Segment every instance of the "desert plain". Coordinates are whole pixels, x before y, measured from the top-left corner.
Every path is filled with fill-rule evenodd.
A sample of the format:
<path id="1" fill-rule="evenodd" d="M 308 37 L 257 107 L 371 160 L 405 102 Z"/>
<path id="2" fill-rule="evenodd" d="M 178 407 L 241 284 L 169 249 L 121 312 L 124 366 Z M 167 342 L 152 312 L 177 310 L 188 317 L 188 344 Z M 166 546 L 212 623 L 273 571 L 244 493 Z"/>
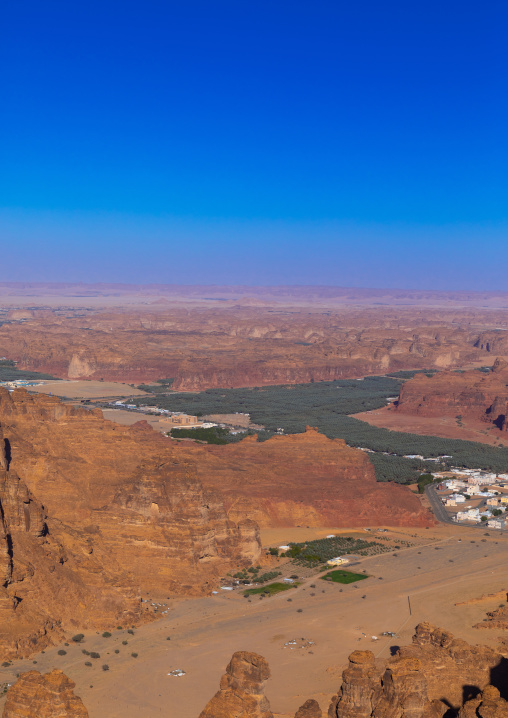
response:
<path id="1" fill-rule="evenodd" d="M 267 599 L 253 598 L 249 604 L 240 591 L 195 599 L 178 598 L 168 601 L 169 613 L 153 623 L 135 629 L 134 637 L 112 626 L 110 639 L 89 631 L 83 644 L 66 646 L 67 656 L 58 656 L 63 644 L 34 655 L 30 660 L 16 661 L 9 670 L 1 669 L 2 680 L 13 681 L 16 673 L 36 668 L 45 672 L 56 665 L 74 680 L 92 718 L 171 715 L 195 718 L 215 691 L 232 653 L 239 650 L 253 651 L 266 657 L 273 675 L 265 688 L 275 715 L 290 717 L 306 698 L 315 698 L 325 712 L 332 695 L 338 690 L 341 672 L 352 650 L 371 649 L 380 658 L 389 656 L 395 646 L 409 644 L 416 624 L 428 620 L 471 642 L 498 647 L 500 630 L 472 628 L 491 610 L 506 601 L 508 535 L 479 530 L 442 526 L 425 530 L 387 530 L 391 542 L 408 541 L 414 545 L 378 556 L 362 558 L 352 571 L 366 571 L 369 577 L 352 585 L 329 583 L 314 575 L 306 578 L 300 586 Z M 324 531 L 286 532 L 268 530 L 265 536 L 270 541 L 285 535 L 287 540 L 319 538 Z M 84 666 L 83 648 L 101 653 L 90 668 Z M 306 647 L 289 648 L 285 643 L 303 638 L 314 643 Z M 182 678 L 167 675 L 179 667 L 187 673 Z M 150 595 L 150 602 L 167 602 L 167 597 Z M 396 633 L 394 638 L 380 636 L 387 631 Z M 110 671 L 101 671 L 101 664 L 109 663 Z M 287 564 L 286 573 L 299 570 Z M 340 531 L 354 536 L 353 531 Z"/>

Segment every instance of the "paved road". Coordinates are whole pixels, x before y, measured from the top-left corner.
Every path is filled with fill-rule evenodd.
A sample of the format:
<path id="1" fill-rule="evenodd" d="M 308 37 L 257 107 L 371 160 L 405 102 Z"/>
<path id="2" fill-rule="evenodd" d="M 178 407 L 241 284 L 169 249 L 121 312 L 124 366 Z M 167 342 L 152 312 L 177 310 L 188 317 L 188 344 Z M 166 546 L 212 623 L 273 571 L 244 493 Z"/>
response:
<path id="1" fill-rule="evenodd" d="M 452 521 L 444 506 L 439 498 L 433 485 L 427 485 L 425 488 L 425 493 L 430 503 L 436 519 L 440 522 L 450 524 L 454 526 L 461 526 L 468 529 L 475 528 L 486 530 L 485 521 L 478 524 L 470 525 L 466 525 L 459 522 Z M 485 503 L 485 499 L 478 505 L 481 506 Z"/>

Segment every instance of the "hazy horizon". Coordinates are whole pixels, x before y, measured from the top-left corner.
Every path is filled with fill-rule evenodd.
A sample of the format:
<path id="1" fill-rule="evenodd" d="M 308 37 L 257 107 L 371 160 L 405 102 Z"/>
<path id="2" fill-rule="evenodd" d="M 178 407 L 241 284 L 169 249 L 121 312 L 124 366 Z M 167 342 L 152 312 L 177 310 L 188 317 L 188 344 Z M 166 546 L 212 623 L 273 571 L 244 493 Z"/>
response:
<path id="1" fill-rule="evenodd" d="M 507 4 L 494 2 L 479 9 L 473 4 L 431 2 L 416 8 L 400 1 L 343 5 L 327 0 L 310 9 L 305 3 L 261 3 L 248 7 L 226 0 L 211 4 L 196 0 L 182 5 L 149 0 L 140 12 L 136 6 L 91 2 L 81 6 L 29 2 L 6 7 L 0 56 L 4 67 L 0 186 L 1 280 L 270 285 L 283 284 L 451 290 L 507 290 L 508 231 L 507 49 L 504 36 L 508 17 Z"/>

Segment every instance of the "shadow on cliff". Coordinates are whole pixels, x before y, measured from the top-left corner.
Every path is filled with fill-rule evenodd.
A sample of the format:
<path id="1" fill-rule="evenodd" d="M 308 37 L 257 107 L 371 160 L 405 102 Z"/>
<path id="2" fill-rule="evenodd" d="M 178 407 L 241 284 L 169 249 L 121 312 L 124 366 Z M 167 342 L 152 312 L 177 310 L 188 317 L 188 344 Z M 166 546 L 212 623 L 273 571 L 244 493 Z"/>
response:
<path id="1" fill-rule="evenodd" d="M 12 459 L 11 446 L 9 439 L 5 438 L 4 441 L 4 454 L 6 466 L 6 470 L 9 470 L 10 464 Z"/>
<path id="2" fill-rule="evenodd" d="M 508 700 L 508 658 L 502 658 L 500 662 L 491 669 L 490 683 L 498 689 L 502 698 Z"/>
<path id="3" fill-rule="evenodd" d="M 500 662 L 490 670 L 490 684 L 498 689 L 502 698 L 508 700 L 508 659 L 502 658 Z M 470 685 L 465 684 L 462 689 L 463 694 L 462 699 L 463 704 L 472 699 L 476 698 L 481 692 L 480 686 Z M 441 698 L 441 701 L 448 706 L 448 710 L 444 714 L 443 718 L 457 718 L 460 708 L 455 707 L 445 698 Z"/>

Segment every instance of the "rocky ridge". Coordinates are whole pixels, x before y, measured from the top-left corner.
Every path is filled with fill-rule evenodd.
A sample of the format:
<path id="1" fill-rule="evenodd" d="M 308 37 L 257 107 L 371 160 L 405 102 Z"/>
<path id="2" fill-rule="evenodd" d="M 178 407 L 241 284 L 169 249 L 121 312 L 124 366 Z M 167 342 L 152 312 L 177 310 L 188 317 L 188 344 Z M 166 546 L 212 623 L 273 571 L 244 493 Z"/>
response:
<path id="1" fill-rule="evenodd" d="M 181 446 L 181 452 L 195 460 L 199 478 L 204 486 L 223 491 L 225 507 L 229 518 L 235 522 L 248 515 L 261 527 L 296 526 L 340 526 L 399 525 L 426 526 L 434 523 L 432 515 L 424 509 L 418 498 L 408 488 L 398 484 L 377 482 L 374 469 L 366 453 L 347 446 L 342 439 L 329 439 L 310 426 L 304 433 L 275 437 L 260 443 L 255 437 L 248 437 L 241 442 L 223 446 L 207 446 L 189 445 Z M 243 480 L 238 481 L 239 472 Z"/>
<path id="2" fill-rule="evenodd" d="M 231 446 L 207 446 L 171 441 L 142 422 L 129 428 L 103 419 L 100 410 L 77 408 L 46 395 L 31 395 L 22 388 L 11 393 L 0 387 L 0 503 L 3 511 L 0 529 L 3 583 L 0 587 L 0 646 L 8 657 L 27 656 L 70 631 L 107 628 L 150 620 L 153 612 L 139 601 L 142 594 L 164 596 L 209 594 L 226 572 L 253 564 L 260 556 L 259 522 L 262 526 L 333 525 L 426 525 L 433 520 L 406 486 L 378 483 L 366 455 L 338 440 L 330 440 L 311 429 L 301 435 L 274 438 L 262 444 L 251 438 Z"/>
<path id="3" fill-rule="evenodd" d="M 195 391 L 215 387 L 245 387 L 352 378 L 404 369 L 430 368 L 445 369 L 476 361 L 488 362 L 494 348 L 500 353 L 508 353 L 505 340 L 481 330 L 493 323 L 506 324 L 506 313 L 483 314 L 477 311 L 384 307 L 328 307 L 312 304 L 250 306 L 244 301 L 201 306 L 172 304 L 153 305 L 121 310 L 35 310 L 29 315 L 13 314 L 14 318 L 0 326 L 0 354 L 18 362 L 19 368 L 47 372 L 65 379 L 100 379 L 139 383 L 165 378 L 174 378 L 173 389 Z"/>

